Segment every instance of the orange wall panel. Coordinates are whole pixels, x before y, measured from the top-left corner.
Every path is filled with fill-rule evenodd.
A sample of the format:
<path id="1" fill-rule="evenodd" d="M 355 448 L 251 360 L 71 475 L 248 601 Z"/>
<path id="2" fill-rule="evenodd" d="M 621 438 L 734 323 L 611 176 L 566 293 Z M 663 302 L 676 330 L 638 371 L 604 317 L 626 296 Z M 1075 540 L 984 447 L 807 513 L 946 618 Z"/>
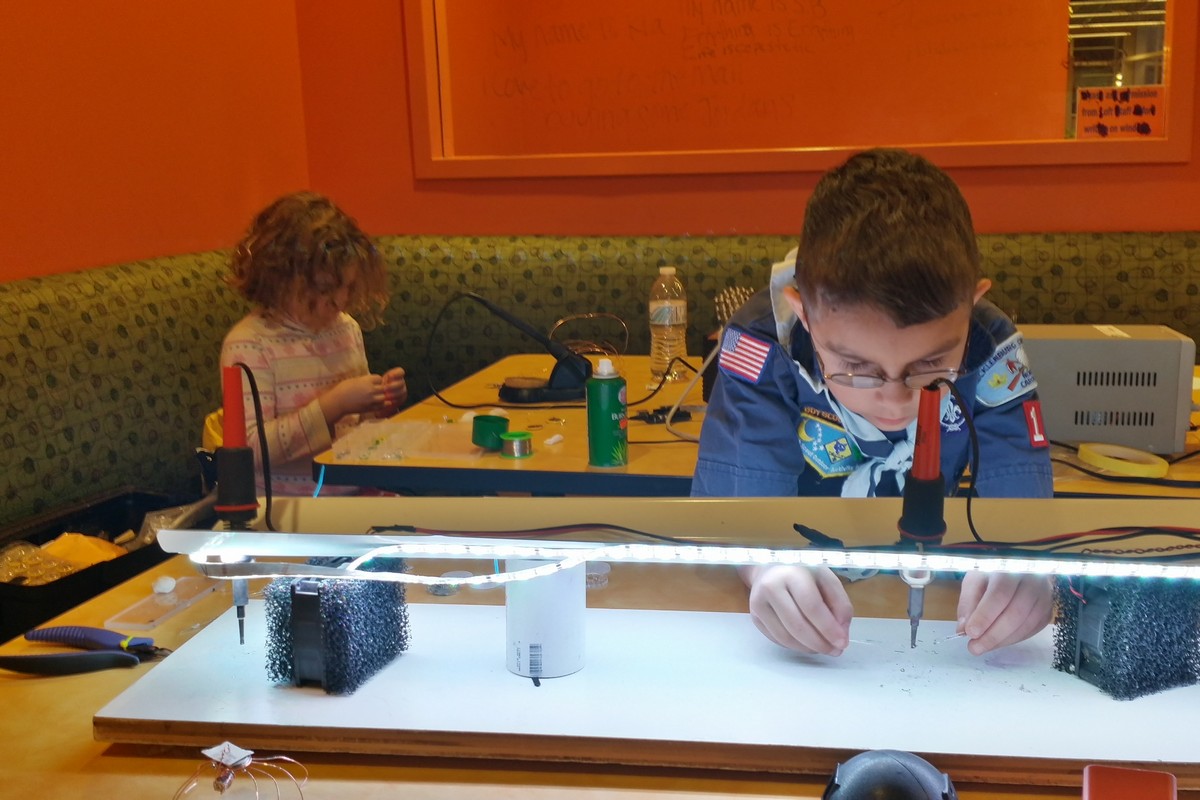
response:
<path id="1" fill-rule="evenodd" d="M 405 66 L 403 0 L 358 0 L 346 5 L 314 0 L 214 0 L 201 4 L 177 0 L 138 0 L 122 4 L 17 3 L 0 27 L 0 215 L 0 281 L 85 268 L 120 261 L 229 246 L 256 210 L 277 195 L 306 185 L 328 193 L 374 233 L 485 234 L 681 234 L 793 233 L 799 230 L 805 200 L 817 176 L 806 173 L 511 179 L 418 180 L 413 175 Z M 951 170 L 969 197 L 980 232 L 1200 230 L 1200 124 L 1193 123 L 1192 158 L 1183 164 L 967 168 Z"/>
<path id="2" fill-rule="evenodd" d="M 293 0 L 246 3 L 239 0 L 145 0 L 125 3 L 19 3 L 6 10 L 0 37 L 0 147 L 5 164 L 0 174 L 0 215 L 5 233 L 0 239 L 0 280 L 60 272 L 140 258 L 229 247 L 257 209 L 277 194 L 305 186 L 308 181 Z"/>
<path id="3" fill-rule="evenodd" d="M 409 0 L 359 0 L 352 16 L 316 0 L 299 0 L 298 11 L 311 177 L 315 186 L 335 196 L 372 231 L 394 233 L 465 234 L 543 233 L 548 234 L 682 234 L 791 233 L 799 230 L 805 200 L 817 176 L 810 173 L 562 178 L 418 180 L 413 176 L 402 44 L 405 32 L 398 5 Z M 979 232 L 1123 231 L 1200 230 L 1200 124 L 1192 123 L 1192 158 L 1183 164 L 1155 164 L 958 168 L 951 171 L 971 202 Z M 376 118 L 364 119 L 352 109 L 372 102 Z"/>

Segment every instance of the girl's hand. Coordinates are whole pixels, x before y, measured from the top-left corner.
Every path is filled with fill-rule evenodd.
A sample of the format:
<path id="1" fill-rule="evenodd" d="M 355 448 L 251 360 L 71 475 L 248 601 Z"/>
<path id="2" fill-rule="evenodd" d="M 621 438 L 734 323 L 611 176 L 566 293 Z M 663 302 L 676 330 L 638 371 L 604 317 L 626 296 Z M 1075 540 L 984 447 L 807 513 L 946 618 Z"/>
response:
<path id="1" fill-rule="evenodd" d="M 327 422 L 331 427 L 348 414 L 371 412 L 381 408 L 387 393 L 384 387 L 384 377 L 377 375 L 365 375 L 344 380 L 335 385 L 320 396 L 319 401 Z"/>
<path id="2" fill-rule="evenodd" d="M 386 371 L 382 377 L 382 382 L 385 395 L 382 405 L 381 411 L 385 413 L 392 413 L 406 402 L 408 395 L 404 368 L 396 367 Z"/>

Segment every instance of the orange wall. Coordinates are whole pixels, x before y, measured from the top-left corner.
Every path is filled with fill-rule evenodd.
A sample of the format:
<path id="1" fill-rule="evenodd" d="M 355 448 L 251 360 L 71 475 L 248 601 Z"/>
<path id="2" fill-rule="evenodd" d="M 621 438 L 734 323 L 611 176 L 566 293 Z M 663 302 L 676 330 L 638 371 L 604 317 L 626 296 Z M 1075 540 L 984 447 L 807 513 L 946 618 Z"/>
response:
<path id="1" fill-rule="evenodd" d="M 813 174 L 612 177 L 576 179 L 415 181 L 410 161 L 401 4 L 411 0 L 257 0 L 132 0 L 123 4 L 71 3 L 15 3 L 0 30 L 0 221 L 0 282 L 159 255 L 229 247 L 257 208 L 280 193 L 307 185 L 331 195 L 374 233 L 726 234 L 796 232 Z M 981 232 L 1200 230 L 1200 125 L 1193 126 L 1193 158 L 1183 165 L 962 169 L 953 173 L 965 189 Z"/>
<path id="2" fill-rule="evenodd" d="M 401 3 L 416 0 L 359 0 L 352 15 L 319 0 L 297 0 L 311 178 L 315 186 L 338 198 L 370 231 L 394 233 L 479 234 L 530 233 L 563 234 L 678 234 L 789 233 L 798 231 L 804 202 L 816 176 L 806 174 L 675 176 L 562 179 L 415 181 L 410 163 Z M 1200 120 L 1193 123 L 1192 157 L 1189 164 L 960 169 L 951 171 L 970 200 L 979 232 L 1200 230 Z"/>
<path id="3" fill-rule="evenodd" d="M 231 246 L 256 209 L 276 195 L 308 184 L 294 0 L 129 0 L 121 3 L 7 3 L 0 31 L 0 222 L 0 281 L 72 270 L 128 260 Z"/>

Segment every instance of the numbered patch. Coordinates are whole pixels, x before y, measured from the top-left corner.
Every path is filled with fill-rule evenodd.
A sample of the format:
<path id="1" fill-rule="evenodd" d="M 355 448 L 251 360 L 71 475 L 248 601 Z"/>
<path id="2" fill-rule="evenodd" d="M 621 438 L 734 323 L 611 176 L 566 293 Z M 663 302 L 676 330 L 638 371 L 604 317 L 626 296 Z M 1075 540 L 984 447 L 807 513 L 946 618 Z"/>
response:
<path id="1" fill-rule="evenodd" d="M 1048 447 L 1050 443 L 1046 435 L 1042 413 L 1039 400 L 1031 400 L 1023 403 L 1024 410 L 1031 446 L 1039 448 Z"/>

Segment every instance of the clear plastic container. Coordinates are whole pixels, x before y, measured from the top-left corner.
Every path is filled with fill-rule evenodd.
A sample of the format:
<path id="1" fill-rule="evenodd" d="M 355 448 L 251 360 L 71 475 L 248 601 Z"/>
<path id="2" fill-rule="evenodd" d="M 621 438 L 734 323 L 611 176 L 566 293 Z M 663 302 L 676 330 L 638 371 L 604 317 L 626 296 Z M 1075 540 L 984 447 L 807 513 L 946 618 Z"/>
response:
<path id="1" fill-rule="evenodd" d="M 671 363 L 673 358 L 686 358 L 687 312 L 687 300 L 685 288 L 672 265 L 659 267 L 659 275 L 651 288 L 649 298 L 650 350 L 650 365 L 652 380 L 657 383 L 665 378 L 667 382 L 680 380 L 686 377 L 686 369 L 679 363 Z"/>
<path id="2" fill-rule="evenodd" d="M 0 552 L 0 582 L 26 586 L 36 586 L 51 583 L 78 570 L 78 566 L 48 554 L 38 547 L 28 542 L 20 541 L 5 546 Z"/>

